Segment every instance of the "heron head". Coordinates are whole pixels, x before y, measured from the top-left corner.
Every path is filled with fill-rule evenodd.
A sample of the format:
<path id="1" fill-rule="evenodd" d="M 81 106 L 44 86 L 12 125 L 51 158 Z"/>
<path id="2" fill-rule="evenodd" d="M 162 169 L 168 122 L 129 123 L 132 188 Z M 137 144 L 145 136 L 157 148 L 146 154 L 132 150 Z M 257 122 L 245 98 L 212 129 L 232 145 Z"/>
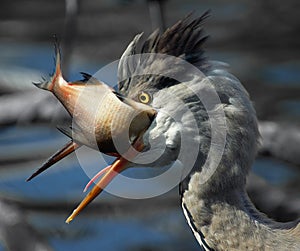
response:
<path id="1" fill-rule="evenodd" d="M 178 160 L 183 164 L 183 168 L 176 180 L 178 185 L 184 178 L 183 184 L 193 184 L 199 186 L 206 184 L 209 189 L 202 187 L 204 192 L 224 188 L 230 183 L 245 182 L 245 175 L 248 171 L 255 154 L 258 134 L 256 122 L 256 116 L 246 91 L 236 79 L 226 71 L 210 62 L 203 57 L 203 44 L 206 39 L 202 34 L 202 22 L 207 16 L 207 12 L 199 18 L 191 21 L 189 17 L 179 22 L 162 34 L 155 32 L 144 42 L 142 48 L 137 52 L 136 48 L 141 38 L 141 34 L 136 36 L 126 49 L 120 60 L 118 68 L 119 92 L 126 99 L 141 105 L 150 107 L 156 111 L 149 124 L 141 132 L 128 151 L 114 162 L 105 175 L 90 192 L 67 220 L 69 222 L 89 203 L 93 200 L 116 175 L 129 167 L 136 166 L 159 167 L 171 164 Z M 247 158 L 242 157 L 247 154 Z M 196 177 L 196 181 L 191 180 Z"/>

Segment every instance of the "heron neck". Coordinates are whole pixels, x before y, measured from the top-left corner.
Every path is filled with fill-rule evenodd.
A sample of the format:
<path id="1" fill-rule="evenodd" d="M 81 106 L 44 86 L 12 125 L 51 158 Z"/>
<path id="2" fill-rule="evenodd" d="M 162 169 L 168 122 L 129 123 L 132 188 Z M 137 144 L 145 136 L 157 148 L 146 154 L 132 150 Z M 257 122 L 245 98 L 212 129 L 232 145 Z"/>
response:
<path id="1" fill-rule="evenodd" d="M 232 190 L 209 196 L 205 196 L 194 189 L 190 187 L 182 195 L 182 204 L 186 209 L 193 226 L 193 231 L 196 237 L 195 231 L 205 238 L 205 241 L 211 249 L 206 250 L 248 250 L 249 247 L 252 250 L 299 250 L 300 244 L 300 223 L 297 227 L 295 223 L 278 223 L 266 217 L 255 208 L 246 193 L 244 188 L 237 188 Z"/>

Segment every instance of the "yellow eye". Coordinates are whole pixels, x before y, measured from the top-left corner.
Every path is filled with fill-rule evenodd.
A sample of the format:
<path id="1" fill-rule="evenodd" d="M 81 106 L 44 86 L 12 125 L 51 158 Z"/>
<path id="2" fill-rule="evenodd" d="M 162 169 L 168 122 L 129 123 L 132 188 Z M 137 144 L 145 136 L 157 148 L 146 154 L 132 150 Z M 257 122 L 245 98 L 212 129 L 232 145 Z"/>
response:
<path id="1" fill-rule="evenodd" d="M 139 101 L 144 104 L 146 104 L 150 103 L 151 99 L 150 95 L 149 94 L 145 92 L 141 92 L 138 97 Z"/>

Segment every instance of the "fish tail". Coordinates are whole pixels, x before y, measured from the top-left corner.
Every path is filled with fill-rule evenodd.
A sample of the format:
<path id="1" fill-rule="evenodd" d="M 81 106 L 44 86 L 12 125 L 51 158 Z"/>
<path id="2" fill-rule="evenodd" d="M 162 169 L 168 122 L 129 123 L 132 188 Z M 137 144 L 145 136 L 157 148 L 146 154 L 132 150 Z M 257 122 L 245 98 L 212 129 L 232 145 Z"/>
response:
<path id="1" fill-rule="evenodd" d="M 55 42 L 54 44 L 56 57 L 55 58 L 55 69 L 54 73 L 50 75 L 50 79 L 48 80 L 47 80 L 43 78 L 42 81 L 37 83 L 33 82 L 33 84 L 39 88 L 44 89 L 50 91 L 52 91 L 54 86 L 58 82 L 61 77 L 62 79 L 61 64 L 61 59 L 59 45 L 56 36 L 55 37 Z"/>

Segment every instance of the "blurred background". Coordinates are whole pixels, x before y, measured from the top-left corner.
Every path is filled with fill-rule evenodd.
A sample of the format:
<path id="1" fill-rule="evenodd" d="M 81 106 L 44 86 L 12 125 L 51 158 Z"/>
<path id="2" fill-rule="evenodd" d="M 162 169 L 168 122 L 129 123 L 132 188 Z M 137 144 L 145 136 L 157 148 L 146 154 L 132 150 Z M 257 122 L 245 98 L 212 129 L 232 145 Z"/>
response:
<path id="1" fill-rule="evenodd" d="M 145 200 L 128 200 L 104 194 L 97 198 L 70 226 L 64 223 L 65 219 L 83 197 L 82 189 L 89 179 L 80 167 L 75 155 L 70 156 L 29 183 L 25 182 L 26 178 L 54 152 L 67 141 L 66 137 L 56 130 L 55 126 L 68 120 L 66 114 L 51 94 L 37 89 L 32 84 L 53 71 L 53 35 L 57 34 L 62 50 L 64 75 L 70 80 L 78 79 L 80 70 L 92 74 L 106 64 L 118 59 L 135 34 L 143 32 L 147 35 L 156 28 L 168 27 L 191 12 L 197 17 L 210 8 L 212 17 L 206 22 L 206 32 L 210 37 L 206 44 L 207 55 L 210 59 L 223 61 L 231 64 L 231 72 L 238 77 L 249 92 L 256 108 L 262 137 L 262 145 L 248 182 L 248 193 L 258 208 L 276 220 L 285 221 L 297 219 L 300 215 L 300 23 L 299 15 L 300 2 L 296 0 L 227 1 L 215 0 L 161 0 L 104 0 L 100 1 L 60 0 L 53 1 L 39 0 L 1 0 L 0 19 L 0 250 L 58 250 L 86 250 L 90 248 L 105 250 L 141 250 L 145 251 L 168 250 L 200 250 L 181 212 L 178 187 L 161 197 Z M 102 168 L 87 150 L 85 156 L 95 168 Z"/>

